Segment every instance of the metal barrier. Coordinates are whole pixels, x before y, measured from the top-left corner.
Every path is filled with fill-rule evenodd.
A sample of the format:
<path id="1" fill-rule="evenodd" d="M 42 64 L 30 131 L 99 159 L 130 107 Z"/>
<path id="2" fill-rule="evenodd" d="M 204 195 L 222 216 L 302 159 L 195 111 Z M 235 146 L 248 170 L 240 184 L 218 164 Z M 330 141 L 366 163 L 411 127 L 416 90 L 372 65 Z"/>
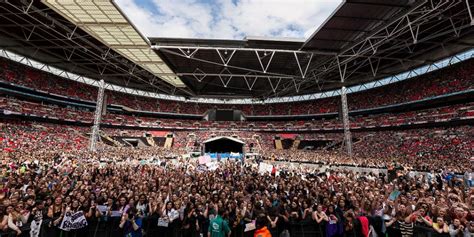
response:
<path id="1" fill-rule="evenodd" d="M 49 227 L 49 221 L 44 221 L 42 225 L 39 237 L 115 237 L 124 236 L 123 232 L 119 227 L 120 218 L 110 218 L 95 221 L 89 221 L 87 227 L 79 230 L 69 231 L 63 231 L 55 227 Z M 179 222 L 166 228 L 157 226 L 157 218 L 144 218 L 142 228 L 143 236 L 162 237 L 200 237 L 200 232 L 187 232 L 180 227 Z M 290 223 L 285 227 L 291 237 L 325 237 L 325 226 L 319 225 L 314 222 L 308 223 Z M 438 234 L 431 228 L 419 226 L 415 226 L 413 232 L 413 237 L 449 237 L 449 234 Z M 243 224 L 232 229 L 232 237 L 253 237 L 254 231 L 244 232 Z M 386 237 L 398 237 L 399 233 L 397 229 L 393 228 L 387 228 Z M 0 232 L 0 237 L 18 237 L 18 236 L 15 231 Z M 19 237 L 25 237 L 29 237 L 29 224 L 21 227 L 22 233 Z M 269 228 L 272 235 L 278 237 L 285 229 L 279 228 Z M 355 233 L 346 233 L 338 237 L 361 236 Z M 207 236 L 207 233 L 203 233 L 203 236 Z"/>

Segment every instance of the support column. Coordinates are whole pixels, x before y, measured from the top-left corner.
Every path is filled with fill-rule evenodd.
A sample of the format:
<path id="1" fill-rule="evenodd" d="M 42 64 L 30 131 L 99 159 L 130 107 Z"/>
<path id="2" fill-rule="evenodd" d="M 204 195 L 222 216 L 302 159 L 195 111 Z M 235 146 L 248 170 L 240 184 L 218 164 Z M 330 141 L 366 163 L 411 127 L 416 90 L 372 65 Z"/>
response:
<path id="1" fill-rule="evenodd" d="M 90 151 L 96 151 L 96 144 L 98 140 L 99 136 L 99 133 L 100 125 L 103 109 L 104 96 L 105 84 L 104 80 L 101 80 L 100 82 L 95 112 L 94 117 L 94 122 L 92 128 L 92 133 L 90 139 Z"/>
<path id="2" fill-rule="evenodd" d="M 466 0 L 466 4 L 468 13 L 471 20 L 471 26 L 474 26 L 474 17 L 472 12 L 471 9 L 470 5 L 469 0 Z"/>
<path id="3" fill-rule="evenodd" d="M 349 120 L 348 109 L 346 91 L 346 87 L 343 86 L 341 89 L 342 119 L 343 123 L 344 135 L 344 146 L 345 144 L 347 154 L 351 157 L 352 157 L 352 142 L 350 128 L 350 124 Z"/>

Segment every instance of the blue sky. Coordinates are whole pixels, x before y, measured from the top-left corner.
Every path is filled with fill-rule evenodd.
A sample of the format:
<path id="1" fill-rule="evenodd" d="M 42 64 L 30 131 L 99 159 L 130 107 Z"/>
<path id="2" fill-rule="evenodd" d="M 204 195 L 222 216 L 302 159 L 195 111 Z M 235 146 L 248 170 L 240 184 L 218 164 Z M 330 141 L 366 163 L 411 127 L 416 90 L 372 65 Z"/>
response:
<path id="1" fill-rule="evenodd" d="M 174 37 L 197 38 L 236 39 L 241 39 L 247 36 L 270 37 L 307 38 L 323 23 L 343 0 L 114 0 L 127 16 L 146 37 Z"/>

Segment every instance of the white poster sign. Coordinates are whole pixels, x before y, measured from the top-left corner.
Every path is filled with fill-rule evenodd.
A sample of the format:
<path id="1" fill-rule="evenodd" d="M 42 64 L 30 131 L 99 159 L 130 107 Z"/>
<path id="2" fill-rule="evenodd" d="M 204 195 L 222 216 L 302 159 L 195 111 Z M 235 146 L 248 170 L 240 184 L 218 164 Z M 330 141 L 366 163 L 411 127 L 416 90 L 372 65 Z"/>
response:
<path id="1" fill-rule="evenodd" d="M 263 162 L 259 164 L 259 171 L 257 171 L 261 174 L 267 173 L 271 173 L 273 169 L 273 165 L 264 163 Z"/>
<path id="2" fill-rule="evenodd" d="M 65 215 L 59 228 L 65 231 L 67 231 L 79 229 L 86 227 L 88 224 L 86 219 L 82 211 L 80 211 L 73 213 L 68 211 Z"/>

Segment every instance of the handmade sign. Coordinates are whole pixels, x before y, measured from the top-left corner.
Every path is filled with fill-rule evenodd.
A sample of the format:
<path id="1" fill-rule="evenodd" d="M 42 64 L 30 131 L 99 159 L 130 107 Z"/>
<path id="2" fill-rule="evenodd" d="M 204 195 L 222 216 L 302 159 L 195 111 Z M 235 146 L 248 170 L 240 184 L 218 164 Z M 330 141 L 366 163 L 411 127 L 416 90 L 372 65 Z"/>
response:
<path id="1" fill-rule="evenodd" d="M 82 211 L 80 211 L 73 213 L 68 211 L 65 215 L 59 228 L 65 231 L 67 231 L 79 229 L 86 227 L 88 224 L 86 219 Z"/>

